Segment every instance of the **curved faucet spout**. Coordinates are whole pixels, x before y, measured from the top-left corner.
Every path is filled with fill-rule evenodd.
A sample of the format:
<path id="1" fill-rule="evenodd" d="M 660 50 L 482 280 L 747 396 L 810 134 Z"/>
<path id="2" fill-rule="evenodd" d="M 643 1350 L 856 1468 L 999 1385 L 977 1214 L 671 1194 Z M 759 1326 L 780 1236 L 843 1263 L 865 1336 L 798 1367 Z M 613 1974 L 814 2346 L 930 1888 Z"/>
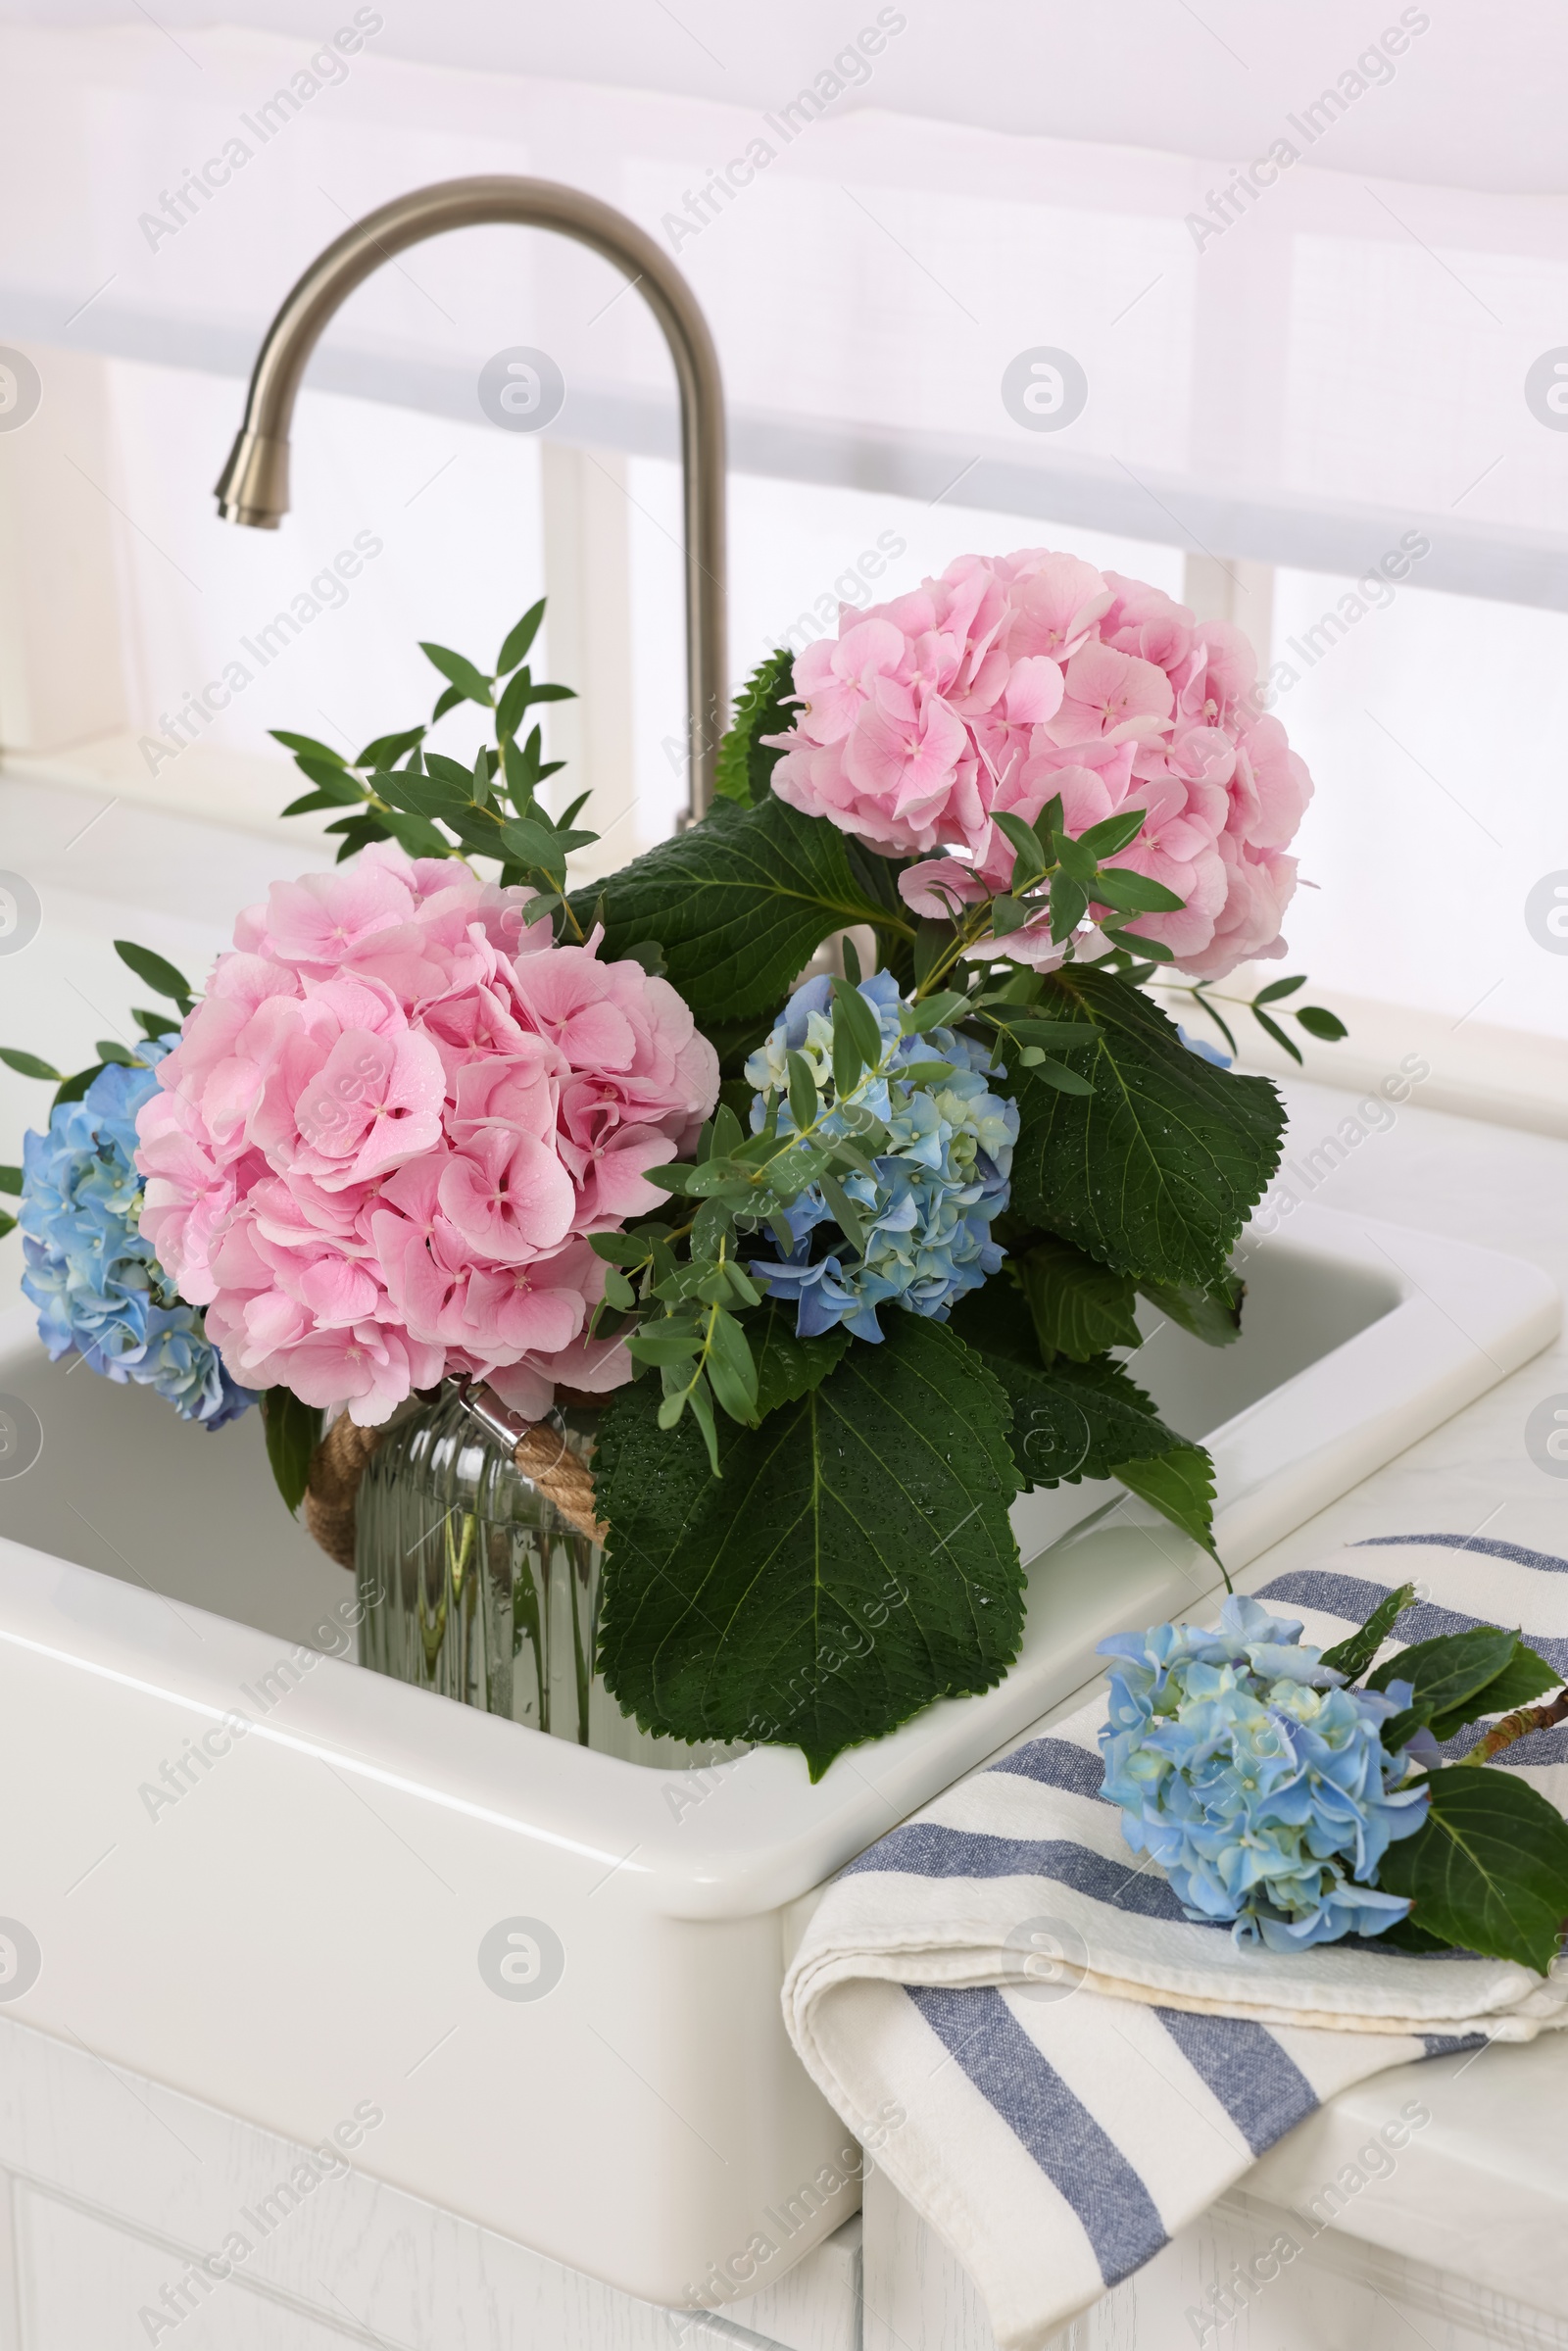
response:
<path id="1" fill-rule="evenodd" d="M 343 300 L 386 260 L 428 237 L 465 226 L 505 222 L 550 229 L 584 243 L 620 269 L 641 289 L 668 343 L 679 385 L 684 483 L 689 755 L 692 814 L 701 815 L 711 802 L 717 747 L 727 710 L 724 401 L 718 360 L 704 316 L 680 271 L 644 231 L 618 211 L 569 186 L 524 177 L 494 175 L 452 180 L 411 192 L 368 215 L 323 251 L 294 285 L 268 330 L 252 375 L 244 422 L 216 490 L 220 515 L 251 527 L 275 528 L 288 507 L 288 439 L 295 397 L 312 350 Z"/>

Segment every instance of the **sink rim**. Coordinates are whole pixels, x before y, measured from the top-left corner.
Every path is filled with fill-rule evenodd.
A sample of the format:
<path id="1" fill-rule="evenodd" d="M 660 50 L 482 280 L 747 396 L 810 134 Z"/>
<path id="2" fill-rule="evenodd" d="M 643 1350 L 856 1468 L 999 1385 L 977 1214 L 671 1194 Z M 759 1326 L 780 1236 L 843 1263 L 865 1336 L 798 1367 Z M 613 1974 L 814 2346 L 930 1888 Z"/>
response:
<path id="1" fill-rule="evenodd" d="M 306 1673 L 279 1719 L 256 1719 L 253 1734 L 533 1841 L 577 1854 L 622 1881 L 617 1892 L 668 1917 L 736 1918 L 788 1904 L 1098 1673 L 1093 1641 L 1127 1623 L 1201 1603 L 1218 1588 L 1206 1557 L 1144 1506 L 1124 1498 L 1107 1525 L 1101 1508 L 1026 1557 L 1032 1592 L 1020 1658 L 993 1690 L 938 1702 L 881 1740 L 846 1752 L 814 1787 L 797 1750 L 761 1747 L 726 1766 L 669 1772 L 605 1755 L 451 1702 L 181 1601 L 202 1638 L 185 1643 L 158 1593 L 0 1537 L 0 1640 L 148 1691 L 209 1721 L 235 1712 L 239 1690 L 286 1654 Z M 1393 1272 L 1398 1301 L 1366 1327 L 1222 1424 L 1207 1439 L 1218 1476 L 1217 1540 L 1233 1574 L 1331 1499 L 1521 1364 L 1555 1337 L 1562 1311 L 1556 1284 L 1530 1261 L 1430 1233 L 1307 1204 L 1254 1246 Z M 28 1307 L 0 1316 L 0 1360 L 33 1339 Z M 1422 1369 L 1417 1387 L 1393 1375 L 1410 1361 Z"/>

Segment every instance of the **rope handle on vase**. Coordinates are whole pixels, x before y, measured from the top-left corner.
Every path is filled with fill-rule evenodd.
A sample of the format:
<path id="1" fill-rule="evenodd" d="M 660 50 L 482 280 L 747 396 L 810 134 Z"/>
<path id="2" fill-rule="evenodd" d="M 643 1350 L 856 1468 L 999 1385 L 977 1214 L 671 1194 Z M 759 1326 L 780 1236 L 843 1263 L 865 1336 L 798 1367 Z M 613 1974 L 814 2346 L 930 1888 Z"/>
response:
<path id="1" fill-rule="evenodd" d="M 490 1389 L 465 1378 L 458 1391 L 463 1404 L 489 1434 L 510 1450 L 514 1464 L 576 1531 L 602 1545 L 608 1531 L 596 1515 L 592 1471 L 567 1445 L 564 1433 L 544 1422 L 528 1423 L 506 1407 Z M 378 1427 L 361 1428 L 344 1411 L 325 1431 L 312 1457 L 303 1508 L 305 1526 L 323 1550 L 345 1569 L 354 1570 L 357 1498 L 364 1473 L 385 1431 Z"/>

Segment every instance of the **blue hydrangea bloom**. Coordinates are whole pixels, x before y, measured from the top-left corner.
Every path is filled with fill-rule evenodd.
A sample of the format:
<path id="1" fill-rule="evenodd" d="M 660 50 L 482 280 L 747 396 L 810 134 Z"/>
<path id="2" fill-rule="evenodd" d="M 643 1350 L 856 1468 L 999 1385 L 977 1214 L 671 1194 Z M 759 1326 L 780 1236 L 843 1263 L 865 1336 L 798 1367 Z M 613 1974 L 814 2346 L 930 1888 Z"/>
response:
<path id="1" fill-rule="evenodd" d="M 134 1166 L 136 1113 L 157 1088 L 154 1067 L 178 1040 L 172 1035 L 140 1048 L 144 1066 L 108 1065 L 78 1101 L 57 1106 L 46 1134 L 25 1134 L 20 1221 L 26 1263 L 21 1287 L 39 1311 L 39 1332 L 52 1361 L 75 1349 L 95 1372 L 114 1380 L 151 1386 L 186 1417 L 214 1429 L 236 1417 L 257 1399 L 229 1378 L 205 1334 L 201 1312 L 179 1298 L 138 1230 L 144 1181 Z"/>
<path id="2" fill-rule="evenodd" d="M 878 1308 L 889 1303 L 943 1320 L 956 1300 L 1001 1268 L 1004 1252 L 989 1234 L 992 1221 L 1007 1203 L 1011 1157 L 1019 1123 L 1016 1105 L 990 1091 L 986 1079 L 1005 1074 L 991 1063 L 983 1047 L 945 1027 L 906 1037 L 902 1026 L 903 1000 L 893 975 L 879 971 L 861 983 L 858 992 L 876 1015 L 884 1047 L 879 1060 L 841 1103 L 832 1077 L 831 979 L 820 976 L 798 990 L 744 1071 L 755 1091 L 751 1126 L 762 1127 L 770 1094 L 779 1105 L 780 1133 L 797 1131 L 788 1105 L 786 1053 L 803 1054 L 816 1081 L 820 1136 L 830 1140 L 855 1132 L 847 1111 L 868 1111 L 889 1130 L 874 1175 L 853 1174 L 843 1188 L 863 1215 L 868 1237 L 863 1259 L 851 1250 L 818 1186 L 802 1192 L 785 1215 L 794 1245 L 782 1261 L 754 1263 L 773 1298 L 797 1303 L 798 1334 L 814 1337 L 841 1323 L 858 1337 L 879 1343 Z M 946 1076 L 906 1080 L 899 1072 L 935 1059 L 954 1065 Z"/>
<path id="3" fill-rule="evenodd" d="M 1166 1873 L 1190 1919 L 1231 1923 L 1236 1940 L 1290 1951 L 1356 1933 L 1373 1936 L 1408 1912 L 1409 1901 L 1376 1889 L 1377 1868 L 1390 1842 L 1421 1828 L 1430 1796 L 1424 1785 L 1406 1786 L 1409 1750 L 1391 1755 L 1381 1743 L 1381 1726 L 1409 1699 L 1408 1686 L 1394 1685 L 1387 1695 L 1350 1688 L 1302 1638 L 1301 1621 L 1277 1617 L 1256 1601 L 1235 1594 L 1225 1604 L 1215 1632 L 1176 1623 L 1102 1641 L 1099 1651 L 1111 1657 L 1109 1719 L 1101 1734 L 1106 1798 L 1122 1807 L 1122 1831 L 1133 1851 L 1148 1852 Z"/>
<path id="4" fill-rule="evenodd" d="M 1189 1052 L 1222 1069 L 1229 1069 L 1232 1065 L 1232 1057 L 1211 1043 L 1201 1038 L 1193 1036 L 1178 1022 L 1177 1033 L 1181 1043 Z"/>

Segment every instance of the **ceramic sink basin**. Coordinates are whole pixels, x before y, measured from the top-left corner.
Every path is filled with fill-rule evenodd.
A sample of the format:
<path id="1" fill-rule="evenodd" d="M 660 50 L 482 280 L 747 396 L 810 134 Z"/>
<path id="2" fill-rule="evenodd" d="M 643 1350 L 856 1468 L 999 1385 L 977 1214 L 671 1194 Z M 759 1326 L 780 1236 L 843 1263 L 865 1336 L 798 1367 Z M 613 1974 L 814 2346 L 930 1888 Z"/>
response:
<path id="1" fill-rule="evenodd" d="M 1061 1489 L 1014 1506 L 1031 1591 L 1023 1656 L 998 1690 L 935 1707 L 885 1741 L 845 1754 L 813 1788 L 798 1753 L 769 1749 L 707 1771 L 651 1767 L 586 1751 L 362 1671 L 352 1660 L 352 1583 L 281 1517 L 252 1425 L 211 1436 L 179 1425 L 158 1399 L 45 1361 L 24 1312 L 0 1321 L 0 1411 L 21 1434 L 0 1457 L 0 1728 L 12 1788 L 0 1888 L 0 1996 L 26 2023 L 308 2145 L 348 2130 L 359 2168 L 633 2293 L 677 2304 L 765 2227 L 787 2265 L 844 2220 L 858 2197 L 854 2144 L 792 2058 L 778 2014 L 778 1982 L 803 1898 L 867 1843 L 1093 1677 L 1099 1638 L 1199 1603 L 1213 1578 L 1200 1553 L 1114 1488 Z M 1175 1425 L 1209 1442 L 1219 1473 L 1219 1544 L 1234 1570 L 1538 1351 L 1558 1329 L 1558 1293 L 1536 1267 L 1447 1240 L 1307 1206 L 1249 1249 L 1248 1335 L 1219 1354 L 1168 1328 L 1152 1332 L 1135 1367 Z M 19 1475 L 33 1422 L 43 1449 Z"/>

